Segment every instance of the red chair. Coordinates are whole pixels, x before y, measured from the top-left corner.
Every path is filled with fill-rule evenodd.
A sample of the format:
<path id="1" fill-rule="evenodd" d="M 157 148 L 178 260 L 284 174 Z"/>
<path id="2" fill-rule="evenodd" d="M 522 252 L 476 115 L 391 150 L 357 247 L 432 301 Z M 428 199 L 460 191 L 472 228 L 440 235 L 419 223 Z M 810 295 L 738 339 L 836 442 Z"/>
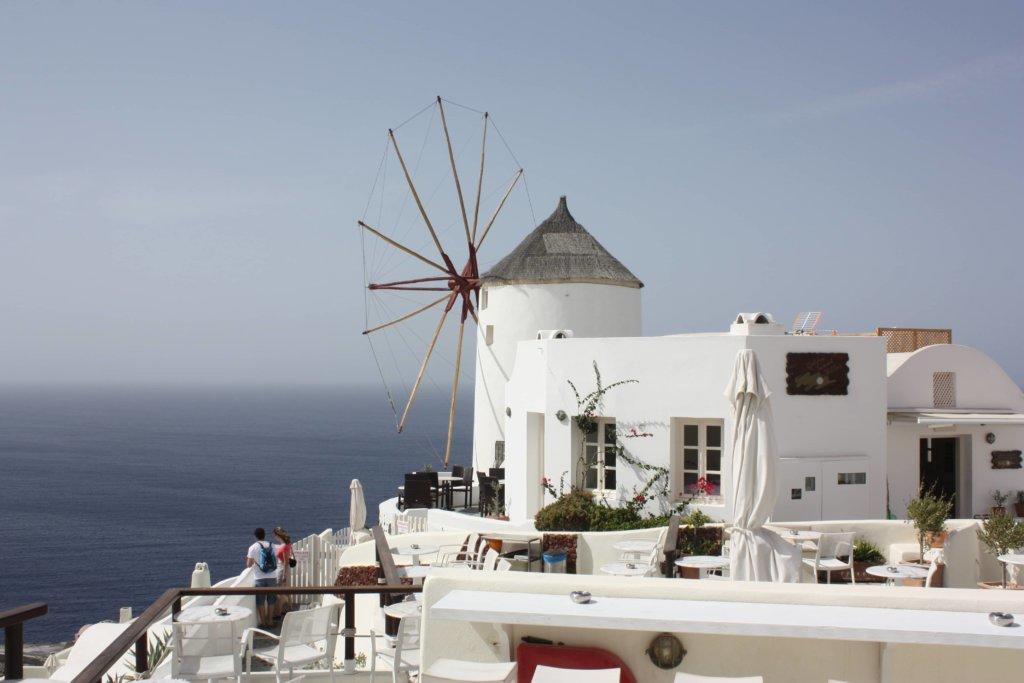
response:
<path id="1" fill-rule="evenodd" d="M 637 683 L 636 679 L 624 662 L 616 655 L 606 650 L 597 648 L 521 643 L 517 649 L 517 683 L 530 683 L 537 665 L 545 665 L 553 667 L 577 669 L 602 669 L 617 668 L 621 670 L 620 683 Z"/>

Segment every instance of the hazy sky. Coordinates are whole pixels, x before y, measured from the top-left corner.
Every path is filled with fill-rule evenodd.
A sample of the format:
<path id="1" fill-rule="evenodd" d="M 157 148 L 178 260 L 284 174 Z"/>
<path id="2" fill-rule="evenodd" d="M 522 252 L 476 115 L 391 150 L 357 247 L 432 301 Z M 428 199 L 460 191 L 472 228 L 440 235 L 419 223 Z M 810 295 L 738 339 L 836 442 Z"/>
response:
<path id="1" fill-rule="evenodd" d="M 800 310 L 824 310 L 823 327 L 860 332 L 881 325 L 953 327 L 955 340 L 980 347 L 1023 381 L 1024 135 L 1024 5 L 1017 3 L 669 3 L 0 2 L 0 382 L 350 383 L 376 381 L 364 339 L 362 277 L 357 228 L 381 155 L 384 132 L 439 95 L 492 112 L 524 167 L 538 219 L 566 193 L 576 218 L 644 281 L 645 333 L 723 330 L 739 310 L 768 310 L 786 323 Z M 522 221 L 500 226 L 490 263 L 533 227 Z"/>

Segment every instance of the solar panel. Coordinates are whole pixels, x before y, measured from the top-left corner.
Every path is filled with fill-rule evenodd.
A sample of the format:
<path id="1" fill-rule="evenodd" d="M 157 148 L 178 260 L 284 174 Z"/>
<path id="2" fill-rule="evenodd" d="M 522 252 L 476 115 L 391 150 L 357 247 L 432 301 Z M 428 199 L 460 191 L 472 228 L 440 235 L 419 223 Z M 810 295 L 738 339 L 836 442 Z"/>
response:
<path id="1" fill-rule="evenodd" d="M 822 316 L 822 312 L 815 312 L 811 311 L 798 313 L 793 323 L 791 330 L 792 334 L 807 334 L 811 335 L 815 334 L 817 326 Z"/>

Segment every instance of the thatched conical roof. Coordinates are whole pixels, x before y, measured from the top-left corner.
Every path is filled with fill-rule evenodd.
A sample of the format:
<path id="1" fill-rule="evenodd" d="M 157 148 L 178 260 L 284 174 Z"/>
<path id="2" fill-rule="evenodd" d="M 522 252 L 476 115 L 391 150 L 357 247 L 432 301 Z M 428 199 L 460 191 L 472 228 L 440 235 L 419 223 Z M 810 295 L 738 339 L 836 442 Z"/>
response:
<path id="1" fill-rule="evenodd" d="M 644 284 L 609 252 L 581 225 L 574 219 L 567 207 L 566 197 L 562 196 L 554 212 L 528 235 L 518 246 L 483 275 L 484 283 L 491 284 L 595 283 L 639 288 Z"/>

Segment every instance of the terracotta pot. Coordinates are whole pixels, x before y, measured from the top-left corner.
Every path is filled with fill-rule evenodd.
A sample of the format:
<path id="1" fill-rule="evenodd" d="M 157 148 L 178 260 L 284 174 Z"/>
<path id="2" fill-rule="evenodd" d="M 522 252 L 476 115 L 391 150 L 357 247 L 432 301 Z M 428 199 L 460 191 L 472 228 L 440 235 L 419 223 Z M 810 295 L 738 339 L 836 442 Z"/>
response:
<path id="1" fill-rule="evenodd" d="M 1024 518 L 1024 503 L 1015 503 L 1014 505 L 1015 513 L 1016 517 L 1020 518 Z"/>
<path id="2" fill-rule="evenodd" d="M 991 509 L 991 516 L 1002 516 L 1006 514 L 1006 507 L 997 507 L 993 506 Z"/>
<path id="3" fill-rule="evenodd" d="M 938 588 L 943 587 L 944 577 L 944 564 L 939 563 L 935 574 L 933 577 L 931 587 Z M 905 579 L 901 582 L 903 586 L 909 586 L 924 587 L 926 579 L 922 578 L 920 579 Z M 904 563 L 927 569 L 930 565 L 915 563 Z"/>
<path id="4" fill-rule="evenodd" d="M 929 532 L 926 536 L 926 545 L 931 548 L 940 548 L 944 547 L 944 544 L 948 537 L 948 532 L 942 531 L 943 532 L 935 533 Z"/>
<path id="5" fill-rule="evenodd" d="M 687 579 L 700 579 L 700 569 L 695 567 L 679 567 L 679 577 Z"/>
<path id="6" fill-rule="evenodd" d="M 488 546 L 499 554 L 502 550 L 503 541 L 500 539 L 487 539 L 486 541 Z"/>

